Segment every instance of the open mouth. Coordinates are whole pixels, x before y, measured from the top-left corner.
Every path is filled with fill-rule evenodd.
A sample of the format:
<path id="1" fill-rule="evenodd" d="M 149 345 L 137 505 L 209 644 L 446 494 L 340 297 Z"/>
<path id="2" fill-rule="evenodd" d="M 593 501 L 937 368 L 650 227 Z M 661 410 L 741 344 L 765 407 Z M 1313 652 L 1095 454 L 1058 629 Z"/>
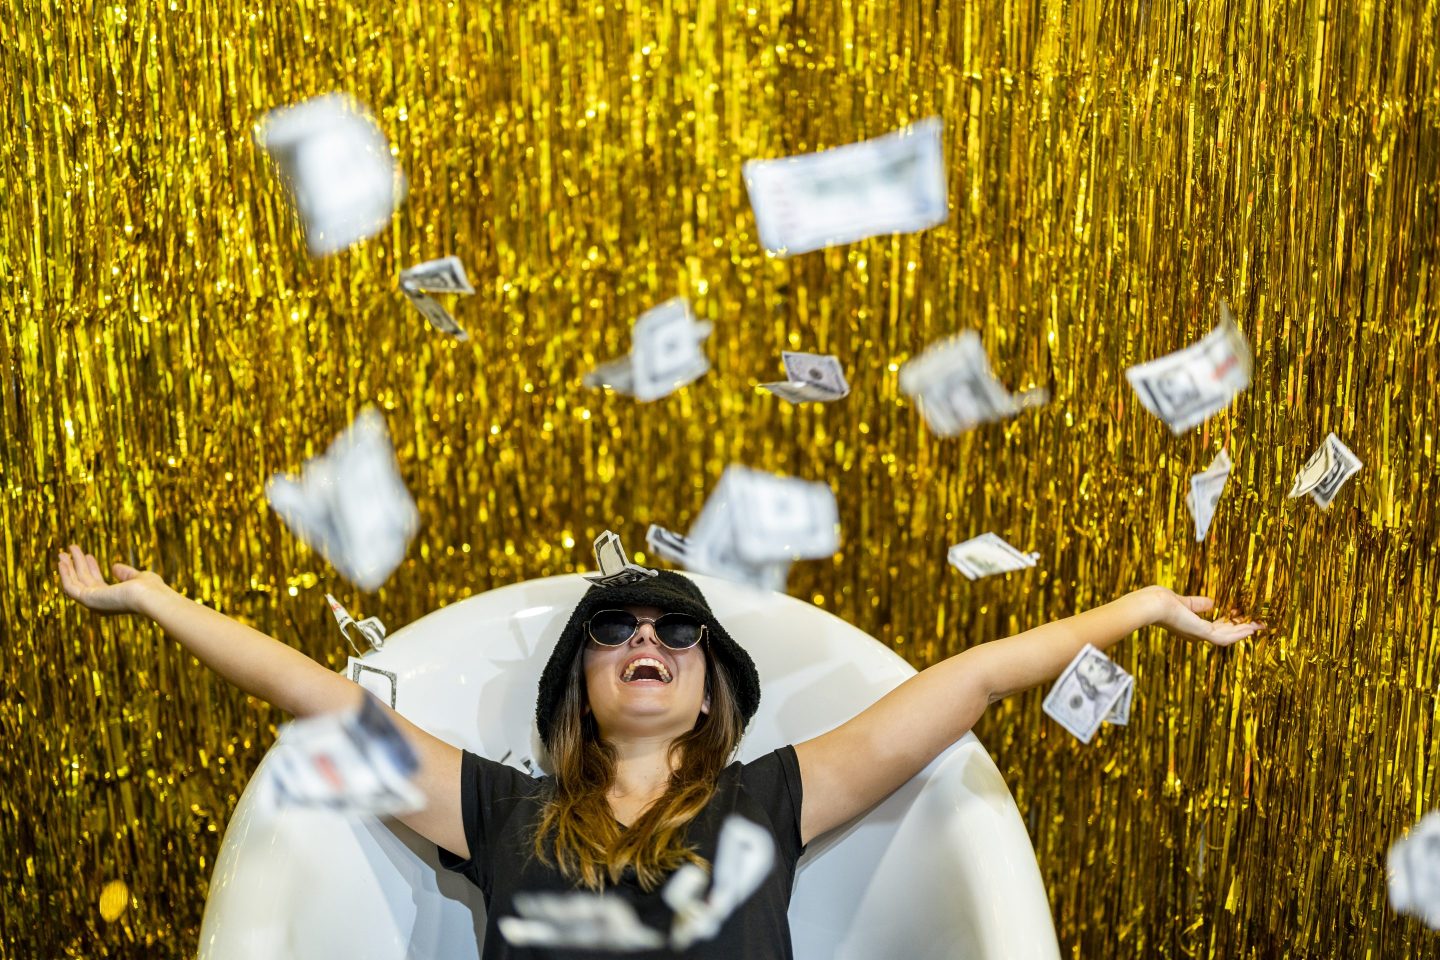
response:
<path id="1" fill-rule="evenodd" d="M 655 658 L 647 657 L 640 657 L 628 662 L 622 676 L 622 682 L 629 683 L 649 681 L 669 684 L 673 678 L 667 666 L 661 661 Z"/>

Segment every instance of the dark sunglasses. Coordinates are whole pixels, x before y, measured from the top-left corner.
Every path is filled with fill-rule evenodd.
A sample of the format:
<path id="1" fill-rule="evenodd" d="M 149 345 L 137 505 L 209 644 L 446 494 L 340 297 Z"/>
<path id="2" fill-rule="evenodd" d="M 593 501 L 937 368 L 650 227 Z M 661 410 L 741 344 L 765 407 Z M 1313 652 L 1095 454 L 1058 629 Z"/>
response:
<path id="1" fill-rule="evenodd" d="M 689 649 L 703 640 L 707 631 L 706 625 L 693 617 L 682 613 L 667 613 L 657 618 L 640 618 L 624 610 L 609 609 L 596 612 L 587 623 L 587 631 L 591 639 L 604 646 L 619 646 L 629 642 L 635 635 L 643 622 L 651 624 L 657 637 L 665 647 L 675 650 Z"/>

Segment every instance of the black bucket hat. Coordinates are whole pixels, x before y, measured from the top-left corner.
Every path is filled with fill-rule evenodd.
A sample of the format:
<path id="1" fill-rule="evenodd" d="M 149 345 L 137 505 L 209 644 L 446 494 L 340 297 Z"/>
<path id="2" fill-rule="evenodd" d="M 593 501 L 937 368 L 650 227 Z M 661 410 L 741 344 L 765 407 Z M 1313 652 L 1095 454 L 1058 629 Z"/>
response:
<path id="1" fill-rule="evenodd" d="M 536 721 L 542 742 L 550 749 L 551 725 L 564 693 L 571 667 L 586 640 L 586 624 L 592 615 L 600 610 L 630 606 L 649 606 L 672 612 L 688 614 L 706 624 L 711 654 L 724 665 L 733 683 L 738 707 L 746 725 L 757 710 L 761 698 L 758 673 L 750 657 L 718 622 L 698 586 L 684 575 L 668 570 L 641 581 L 610 587 L 593 586 L 583 595 L 562 632 L 540 678 L 536 708 Z"/>

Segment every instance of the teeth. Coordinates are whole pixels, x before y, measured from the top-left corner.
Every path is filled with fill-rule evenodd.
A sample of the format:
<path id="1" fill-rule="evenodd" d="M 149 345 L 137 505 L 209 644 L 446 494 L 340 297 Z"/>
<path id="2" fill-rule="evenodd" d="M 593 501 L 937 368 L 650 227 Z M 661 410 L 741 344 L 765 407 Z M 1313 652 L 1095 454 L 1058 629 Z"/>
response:
<path id="1" fill-rule="evenodd" d="M 637 669 L 642 666 L 650 666 L 655 668 L 659 674 L 662 681 L 668 683 L 672 678 L 668 669 L 664 663 L 654 658 L 642 657 L 634 660 L 627 664 L 622 680 L 627 683 L 632 680 Z"/>

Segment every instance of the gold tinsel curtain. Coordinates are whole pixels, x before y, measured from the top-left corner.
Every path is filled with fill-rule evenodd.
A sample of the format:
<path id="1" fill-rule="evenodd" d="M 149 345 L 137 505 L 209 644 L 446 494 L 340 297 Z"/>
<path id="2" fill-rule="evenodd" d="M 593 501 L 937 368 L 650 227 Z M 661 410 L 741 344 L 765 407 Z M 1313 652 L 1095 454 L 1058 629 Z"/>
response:
<path id="1" fill-rule="evenodd" d="M 845 548 L 833 561 L 798 565 L 790 589 L 874 633 L 918 666 L 1152 581 L 1214 593 L 1273 625 L 1264 641 L 1221 654 L 1146 633 L 1117 654 L 1138 682 L 1133 720 L 1084 748 L 1042 716 L 1037 692 L 995 707 L 979 727 L 1027 818 L 1067 955 L 1186 957 L 1432 955 L 1440 940 L 1386 907 L 1384 850 L 1439 798 L 1437 744 L 1437 295 L 1440 45 L 1437 2 L 917 1 L 905 0 L 439 3 L 17 0 L 0 19 L 0 359 L 3 558 L 0 616 L 0 939 L 5 957 L 190 956 L 226 816 L 282 717 L 221 684 L 148 626 L 92 619 L 59 594 L 53 558 L 70 541 L 159 570 L 176 587 L 329 663 L 343 658 L 323 591 L 396 627 L 475 591 L 588 565 L 588 540 L 608 525 L 636 546 L 648 521 L 684 529 L 728 461 L 828 481 L 838 492 Z M 943 117 L 953 213 L 945 227 L 780 261 L 760 251 L 739 169 L 744 160 L 816 150 L 880 134 L 933 113 Z M 265 478 L 321 450 L 367 401 L 383 408 L 424 525 L 401 571 L 376 595 L 362 596 L 285 531 L 263 500 Z M 410 196 L 386 232 L 340 256 L 312 262 L 251 128 L 266 109 L 338 89 L 372 106 L 410 178 Z M 977 327 L 1008 384 L 1049 386 L 1050 407 L 949 441 L 935 438 L 897 391 L 897 367 L 933 338 Z M 1254 384 L 1230 410 L 1177 439 L 1138 406 L 1121 370 L 1193 341 L 1212 325 L 1225 296 L 1257 352 Z M 580 388 L 582 372 L 625 349 L 633 316 L 678 293 L 715 324 L 710 375 L 672 398 L 647 406 Z M 471 343 L 432 332 L 394 292 L 397 269 L 451 251 L 464 257 L 479 292 L 455 305 Z M 841 354 L 856 389 L 842 404 L 794 409 L 754 390 L 789 347 Z M 1297 469 L 1332 429 L 1366 462 L 1328 513 L 1284 496 Z M 1036 570 L 970 584 L 945 565 L 944 546 L 988 529 L 1044 557 Z M 1225 444 L 1238 465 L 1206 544 L 1194 544 L 1182 500 L 1186 482 Z"/>

